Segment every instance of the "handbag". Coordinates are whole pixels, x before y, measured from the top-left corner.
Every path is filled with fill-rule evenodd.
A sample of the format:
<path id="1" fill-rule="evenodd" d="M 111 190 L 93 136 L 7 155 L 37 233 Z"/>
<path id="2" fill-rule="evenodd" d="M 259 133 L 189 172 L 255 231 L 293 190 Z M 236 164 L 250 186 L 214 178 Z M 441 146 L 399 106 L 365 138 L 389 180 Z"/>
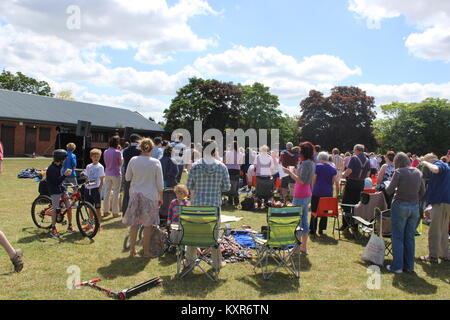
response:
<path id="1" fill-rule="evenodd" d="M 371 262 L 379 266 L 382 266 L 384 262 L 385 252 L 384 254 L 385 248 L 385 244 L 384 240 L 381 235 L 382 235 L 382 217 L 380 217 L 380 236 L 376 235 L 375 230 L 373 230 L 370 238 L 361 256 L 362 260 L 366 261 Z"/>

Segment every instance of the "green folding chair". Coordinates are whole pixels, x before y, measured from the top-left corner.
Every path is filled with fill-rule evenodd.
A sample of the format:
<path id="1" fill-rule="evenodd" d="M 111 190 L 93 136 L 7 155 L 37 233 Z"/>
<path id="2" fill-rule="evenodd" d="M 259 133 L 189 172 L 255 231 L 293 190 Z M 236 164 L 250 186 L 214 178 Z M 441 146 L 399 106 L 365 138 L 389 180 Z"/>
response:
<path id="1" fill-rule="evenodd" d="M 177 278 L 181 279 L 191 272 L 197 267 L 213 281 L 218 281 L 219 270 L 213 270 L 213 277 L 204 269 L 200 263 L 203 262 L 212 266 L 212 261 L 207 256 L 211 248 L 219 249 L 218 236 L 220 225 L 220 208 L 216 207 L 204 207 L 198 206 L 196 207 L 182 206 L 180 216 L 180 225 L 182 232 L 182 237 L 177 248 Z M 195 259 L 192 261 L 181 271 L 181 266 L 186 254 L 186 246 L 200 248 L 200 251 Z"/>
<path id="2" fill-rule="evenodd" d="M 257 256 L 257 261 L 254 269 L 261 268 L 263 277 L 267 281 L 270 277 L 281 268 L 283 268 L 292 273 L 295 277 L 300 278 L 300 255 L 297 249 L 301 243 L 296 234 L 301 228 L 299 227 L 301 216 L 301 207 L 285 207 L 281 208 L 269 208 L 267 215 L 268 231 L 267 236 L 267 240 L 255 237 Z M 269 258 L 272 258 L 276 263 L 275 268 L 270 273 L 269 266 Z M 293 259 L 296 254 L 298 257 L 298 264 L 295 263 L 297 259 Z"/>

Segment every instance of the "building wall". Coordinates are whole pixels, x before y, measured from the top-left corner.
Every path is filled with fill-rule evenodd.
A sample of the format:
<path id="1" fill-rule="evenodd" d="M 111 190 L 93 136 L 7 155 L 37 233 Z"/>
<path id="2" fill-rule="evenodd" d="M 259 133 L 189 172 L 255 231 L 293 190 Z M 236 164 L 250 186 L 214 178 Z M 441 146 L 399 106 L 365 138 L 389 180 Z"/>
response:
<path id="1" fill-rule="evenodd" d="M 36 131 L 35 144 L 36 145 L 35 152 L 36 155 L 51 155 L 54 150 L 55 141 L 57 133 L 56 130 L 56 125 L 39 124 L 30 122 L 8 121 L 0 120 L 0 140 L 2 135 L 2 125 L 7 125 L 14 126 L 15 135 L 13 145 L 14 143 L 14 156 L 22 156 L 25 154 L 25 150 L 26 130 L 27 126 L 36 127 Z M 40 128 L 50 128 L 50 137 L 49 141 L 40 141 Z M 9 141 L 2 141 L 3 144 L 12 143 Z"/>

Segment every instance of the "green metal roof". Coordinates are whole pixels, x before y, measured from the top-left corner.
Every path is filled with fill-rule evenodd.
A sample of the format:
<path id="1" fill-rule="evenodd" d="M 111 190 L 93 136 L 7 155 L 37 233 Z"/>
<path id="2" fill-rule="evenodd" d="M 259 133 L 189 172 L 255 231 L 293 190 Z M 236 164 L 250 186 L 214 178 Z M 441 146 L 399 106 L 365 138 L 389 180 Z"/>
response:
<path id="1" fill-rule="evenodd" d="M 137 130 L 163 132 L 164 128 L 136 112 L 125 109 L 81 102 L 64 100 L 48 97 L 19 92 L 0 89 L 0 118 L 12 120 L 46 122 L 61 124 L 71 124 L 76 125 L 78 120 L 89 121 L 93 127 L 116 128 L 120 128 L 131 127 Z"/>

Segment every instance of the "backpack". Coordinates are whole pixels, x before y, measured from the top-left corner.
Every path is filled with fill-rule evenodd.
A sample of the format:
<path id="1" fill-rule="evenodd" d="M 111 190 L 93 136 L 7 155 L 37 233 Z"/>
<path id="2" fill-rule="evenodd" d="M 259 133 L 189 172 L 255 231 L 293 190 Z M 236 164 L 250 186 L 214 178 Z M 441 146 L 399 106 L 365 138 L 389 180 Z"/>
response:
<path id="1" fill-rule="evenodd" d="M 153 227 L 152 238 L 151 236 L 150 243 L 150 251 L 152 256 L 158 257 L 162 256 L 165 252 L 167 248 L 168 239 L 168 235 L 166 231 L 158 227 Z"/>
<path id="2" fill-rule="evenodd" d="M 241 203 L 242 210 L 247 211 L 254 211 L 255 208 L 254 199 L 253 197 L 246 197 Z"/>

